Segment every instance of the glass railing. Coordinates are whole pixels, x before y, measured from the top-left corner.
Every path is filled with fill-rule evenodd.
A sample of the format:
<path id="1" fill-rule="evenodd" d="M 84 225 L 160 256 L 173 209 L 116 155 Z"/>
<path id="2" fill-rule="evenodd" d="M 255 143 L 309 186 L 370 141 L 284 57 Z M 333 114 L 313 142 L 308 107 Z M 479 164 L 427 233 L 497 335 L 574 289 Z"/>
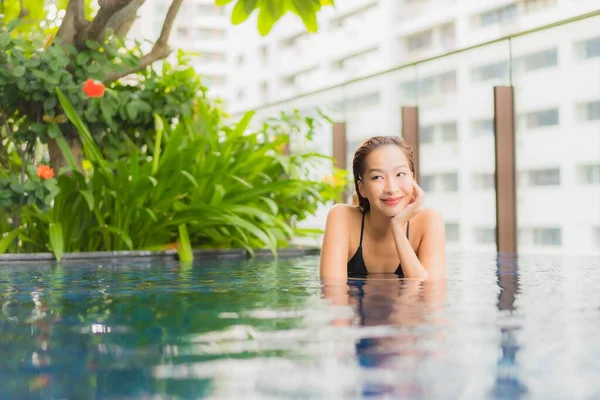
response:
<path id="1" fill-rule="evenodd" d="M 401 131 L 401 106 L 419 106 L 420 141 L 420 182 L 427 194 L 427 205 L 438 210 L 445 216 L 448 248 L 487 251 L 496 250 L 496 218 L 493 87 L 513 85 L 515 92 L 518 251 L 563 254 L 600 254 L 600 11 L 591 13 L 410 64 L 279 102 L 258 107 L 258 120 L 278 114 L 282 110 L 298 109 L 309 113 L 317 107 L 324 109 L 333 120 L 346 122 L 348 152 L 346 164 L 350 169 L 353 152 L 364 139 L 373 135 L 399 135 Z M 331 130 L 327 130 L 318 137 L 316 147 L 323 153 L 332 154 Z M 327 209 L 323 208 L 307 225 L 323 229 Z"/>

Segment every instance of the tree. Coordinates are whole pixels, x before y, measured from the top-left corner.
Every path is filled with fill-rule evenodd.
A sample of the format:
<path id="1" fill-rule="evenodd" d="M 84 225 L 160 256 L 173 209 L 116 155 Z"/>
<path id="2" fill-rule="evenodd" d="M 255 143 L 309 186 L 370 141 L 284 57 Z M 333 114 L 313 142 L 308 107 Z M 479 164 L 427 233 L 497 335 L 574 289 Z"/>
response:
<path id="1" fill-rule="evenodd" d="M 149 52 L 141 54 L 138 47 L 131 48 L 124 54 L 122 50 L 127 48 L 124 40 L 145 0 L 98 0 L 93 3 L 89 0 L 0 0 L 0 127 L 4 127 L 6 136 L 17 132 L 22 143 L 28 144 L 39 139 L 48 145 L 52 166 L 57 170 L 66 164 L 57 142 L 57 136 L 63 137 L 79 162 L 82 156 L 80 143 L 73 127 L 64 119 L 53 88 L 59 85 L 81 113 L 86 112 L 93 123 L 95 109 L 91 111 L 81 93 L 81 85 L 90 78 L 117 91 L 124 91 L 126 86 L 118 83 L 121 78 L 146 71 L 154 62 L 165 59 L 171 52 L 168 42 L 174 21 L 184 0 L 172 0 L 164 19 L 160 35 Z M 258 10 L 258 31 L 265 36 L 277 21 L 288 12 L 297 13 L 309 31 L 314 32 L 318 29 L 316 15 L 323 5 L 333 5 L 333 0 L 215 0 L 220 7 L 235 1 L 231 17 L 233 25 L 244 22 L 253 11 Z M 111 128 L 110 103 L 102 102 L 97 107 L 97 111 Z M 60 133 L 56 128 L 60 122 Z"/>

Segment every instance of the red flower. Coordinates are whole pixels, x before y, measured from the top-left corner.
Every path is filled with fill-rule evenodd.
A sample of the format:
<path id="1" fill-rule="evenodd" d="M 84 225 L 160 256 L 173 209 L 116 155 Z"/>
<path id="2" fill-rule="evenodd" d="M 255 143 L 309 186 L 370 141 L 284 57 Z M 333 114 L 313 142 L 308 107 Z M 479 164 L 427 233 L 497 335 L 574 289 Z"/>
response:
<path id="1" fill-rule="evenodd" d="M 52 168 L 46 165 L 39 165 L 37 169 L 37 176 L 43 179 L 49 179 L 54 177 L 54 172 Z"/>
<path id="2" fill-rule="evenodd" d="M 83 92 L 90 98 L 102 97 L 104 96 L 105 88 L 104 84 L 102 82 L 91 79 L 87 79 L 82 88 Z"/>

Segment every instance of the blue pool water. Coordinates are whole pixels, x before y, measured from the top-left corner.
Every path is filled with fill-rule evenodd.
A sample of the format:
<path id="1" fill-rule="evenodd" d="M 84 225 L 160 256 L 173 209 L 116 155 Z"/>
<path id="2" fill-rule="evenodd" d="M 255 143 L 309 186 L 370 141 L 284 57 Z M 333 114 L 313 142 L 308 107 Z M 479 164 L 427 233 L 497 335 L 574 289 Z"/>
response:
<path id="1" fill-rule="evenodd" d="M 318 257 L 273 261 L 226 261 L 200 262 L 185 268 L 174 262 L 109 261 L 99 264 L 28 265 L 0 264 L 0 399 L 280 399 L 284 398 L 311 399 L 395 398 L 412 399 L 480 399 L 484 398 L 589 399 L 600 398 L 600 268 L 599 258 L 525 256 L 498 260 L 496 255 L 450 254 L 447 280 L 420 282 L 373 275 L 366 280 L 351 280 L 347 284 L 323 285 L 318 277 Z"/>

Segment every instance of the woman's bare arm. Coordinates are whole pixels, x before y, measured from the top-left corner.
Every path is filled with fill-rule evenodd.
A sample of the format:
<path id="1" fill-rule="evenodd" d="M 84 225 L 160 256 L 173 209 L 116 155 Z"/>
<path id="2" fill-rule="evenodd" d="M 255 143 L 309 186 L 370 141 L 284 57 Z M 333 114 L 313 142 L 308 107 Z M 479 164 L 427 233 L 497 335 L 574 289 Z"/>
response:
<path id="1" fill-rule="evenodd" d="M 336 204 L 329 212 L 327 217 L 325 231 L 322 244 L 320 262 L 320 275 L 322 279 L 329 280 L 347 280 L 347 263 L 349 247 L 349 211 L 348 206 L 343 204 Z"/>
<path id="2" fill-rule="evenodd" d="M 414 251 L 406 235 L 405 229 L 399 225 L 394 226 L 393 231 L 396 247 L 404 275 L 408 278 L 445 277 L 445 237 L 443 220 L 440 214 L 431 210 L 424 210 L 418 216 L 424 233 L 418 248 L 418 254 Z"/>

